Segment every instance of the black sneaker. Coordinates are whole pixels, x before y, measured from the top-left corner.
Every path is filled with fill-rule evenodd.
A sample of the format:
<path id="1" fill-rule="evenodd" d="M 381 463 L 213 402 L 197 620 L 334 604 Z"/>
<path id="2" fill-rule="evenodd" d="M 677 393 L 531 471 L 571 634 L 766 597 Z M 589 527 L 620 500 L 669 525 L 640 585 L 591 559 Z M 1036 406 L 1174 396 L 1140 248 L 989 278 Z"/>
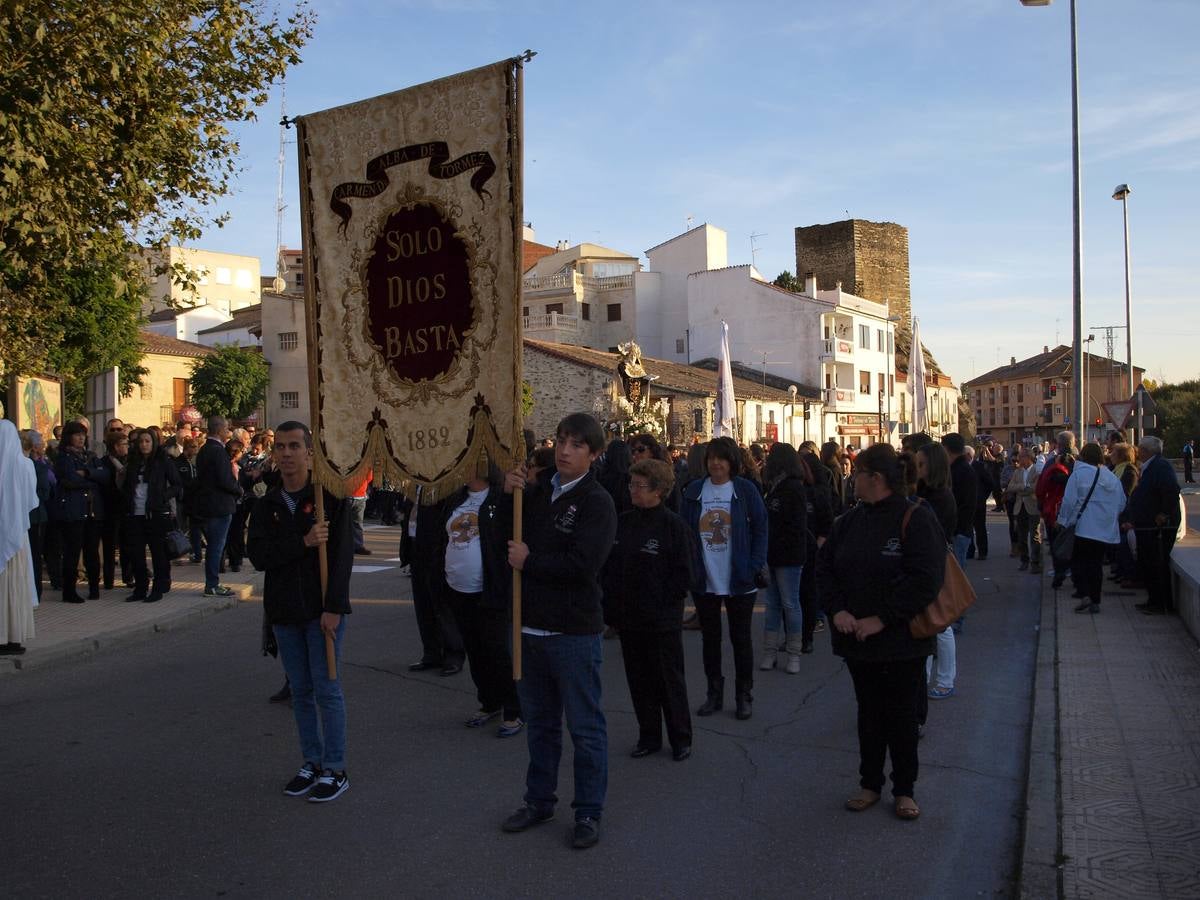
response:
<path id="1" fill-rule="evenodd" d="M 554 818 L 554 811 L 542 812 L 527 804 L 517 810 L 502 822 L 502 830 L 511 833 L 522 832 L 533 826 L 547 822 Z"/>
<path id="2" fill-rule="evenodd" d="M 586 817 L 576 819 L 573 833 L 571 847 L 578 849 L 584 849 L 592 847 L 598 842 L 600 834 L 600 823 L 598 819 Z"/>
<path id="3" fill-rule="evenodd" d="M 308 797 L 308 802 L 326 802 L 334 800 L 344 792 L 350 785 L 345 771 L 335 772 L 330 769 L 325 769 L 317 780 Z"/>
<path id="4" fill-rule="evenodd" d="M 301 796 L 309 792 L 317 781 L 319 768 L 312 763 L 306 762 L 299 771 L 296 776 L 292 778 L 284 788 L 284 794 L 290 796 Z"/>
<path id="5" fill-rule="evenodd" d="M 215 587 L 211 588 L 205 588 L 204 592 L 204 596 L 220 596 L 225 597 L 232 596 L 234 593 L 232 589 L 224 585 L 219 584 Z"/>

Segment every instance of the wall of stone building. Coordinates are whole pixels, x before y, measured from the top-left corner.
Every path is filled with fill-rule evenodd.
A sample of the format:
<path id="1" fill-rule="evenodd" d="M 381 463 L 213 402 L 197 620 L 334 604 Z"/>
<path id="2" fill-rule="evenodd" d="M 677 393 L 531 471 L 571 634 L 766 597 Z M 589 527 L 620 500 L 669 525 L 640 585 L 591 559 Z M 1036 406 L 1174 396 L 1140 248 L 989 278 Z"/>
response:
<path id="1" fill-rule="evenodd" d="M 841 281 L 843 290 L 879 303 L 888 302 L 890 314 L 911 317 L 911 303 L 907 229 L 895 223 L 881 223 L 853 219 L 825 224 L 795 228 L 796 277 L 802 282 L 807 272 L 815 273 L 819 290 L 831 290 Z"/>
<path id="2" fill-rule="evenodd" d="M 523 357 L 523 377 L 531 385 L 535 405 L 524 425 L 533 431 L 538 440 L 554 434 L 558 422 L 568 414 L 581 411 L 592 413 L 602 420 L 606 417 L 615 375 L 568 361 L 526 346 Z M 695 430 L 695 410 L 703 410 L 700 417 L 702 438 L 707 439 L 712 420 L 712 398 L 686 395 L 670 396 L 671 408 L 667 423 L 669 441 L 682 444 L 690 443 Z M 651 400 L 655 401 L 666 395 L 651 387 Z M 601 413 L 596 411 L 597 400 L 602 407 Z"/>

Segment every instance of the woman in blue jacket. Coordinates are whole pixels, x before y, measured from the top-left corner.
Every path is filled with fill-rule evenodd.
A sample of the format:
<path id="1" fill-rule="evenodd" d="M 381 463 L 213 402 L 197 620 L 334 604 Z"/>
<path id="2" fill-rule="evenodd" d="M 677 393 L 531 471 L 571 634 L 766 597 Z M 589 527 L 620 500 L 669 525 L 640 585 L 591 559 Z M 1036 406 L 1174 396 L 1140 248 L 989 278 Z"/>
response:
<path id="1" fill-rule="evenodd" d="M 760 492 L 752 482 L 739 476 L 742 455 L 733 439 L 721 437 L 708 443 L 705 453 L 706 478 L 691 482 L 684 491 L 681 515 L 699 538 L 693 549 L 693 569 L 696 575 L 693 593 L 702 632 L 703 658 L 708 685 L 707 700 L 696 712 L 705 717 L 723 709 L 723 687 L 720 614 L 722 605 L 726 608 L 735 669 L 736 717 L 747 720 L 752 715 L 753 659 L 751 620 L 758 587 L 764 586 L 767 555 L 767 514 Z"/>

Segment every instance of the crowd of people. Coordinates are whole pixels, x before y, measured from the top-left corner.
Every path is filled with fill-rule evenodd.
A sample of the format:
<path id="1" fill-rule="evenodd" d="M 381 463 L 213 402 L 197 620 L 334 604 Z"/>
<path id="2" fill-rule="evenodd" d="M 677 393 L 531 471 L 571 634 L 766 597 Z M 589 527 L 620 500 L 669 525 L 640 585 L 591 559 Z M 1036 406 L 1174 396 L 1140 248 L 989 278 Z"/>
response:
<path id="1" fill-rule="evenodd" d="M 75 589 L 81 555 L 91 598 L 120 579 L 134 589 L 128 599 L 155 603 L 171 590 L 170 532 L 186 534 L 181 550 L 205 565 L 205 594 L 221 594 L 220 573 L 249 561 L 264 573 L 265 642 L 281 659 L 305 762 L 284 793 L 323 803 L 345 792 L 345 707 L 340 680 L 326 668 L 326 641 L 340 658 L 353 555 L 366 552 L 361 525 L 367 509 L 402 526 L 401 561 L 408 567 L 423 653 L 409 668 L 452 676 L 469 666 L 479 706 L 463 723 L 477 729 L 494 722 L 500 739 L 524 733 L 530 753 L 523 804 L 502 826 L 519 833 L 554 815 L 564 718 L 574 752 L 574 847 L 590 847 L 598 840 L 607 786 L 608 734 L 600 697 L 603 637 L 618 637 L 639 735 L 629 755 L 644 759 L 669 746 L 673 761 L 687 761 L 694 742 L 681 632 L 693 621 L 701 634 L 706 695 L 693 714 L 712 717 L 726 709 L 724 642 L 733 656 L 733 716 L 752 718 L 756 672 L 799 673 L 819 631 L 830 631 L 833 653 L 845 659 L 857 700 L 860 787 L 844 804 L 857 813 L 880 802 L 890 755 L 894 815 L 905 821 L 921 816 L 914 789 L 929 702 L 954 696 L 962 618 L 933 637 L 914 637 L 908 625 L 940 592 L 950 554 L 960 566 L 988 558 L 987 499 L 1009 518 L 1010 555 L 1024 572 L 1039 573 L 1047 547 L 1056 590 L 1071 577 L 1080 612 L 1098 613 L 1106 559 L 1123 584 L 1147 587 L 1146 614 L 1170 608 L 1169 556 L 1180 520 L 1179 485 L 1159 439 L 1145 436 L 1134 451 L 1116 431 L 1103 447 L 1062 431 L 1052 445 L 967 443 L 960 434 L 906 436 L 900 451 L 885 443 L 850 452 L 835 443 L 744 447 L 726 436 L 685 448 L 665 448 L 649 433 L 610 440 L 592 415 L 569 415 L 515 470 L 501 473 L 485 459 L 463 489 L 434 503 L 411 502 L 367 476 L 345 499 L 315 494 L 309 478 L 313 436 L 302 422 L 255 435 L 214 416 L 202 434 L 183 423 L 164 442 L 157 430 L 106 423 L 102 456 L 90 449 L 86 422 L 67 422 L 55 447 L 44 447 L 35 433 L 20 436 L 29 460 L 27 491 L 6 491 L 0 501 L 5 583 L 40 597 L 42 564 L 66 602 L 84 602 Z M 522 678 L 514 681 L 511 617 L 514 570 L 522 580 Z M 32 618 L 7 611 L 0 646 L 9 649 L 32 632 Z M 20 465 L 15 428 L 0 428 L 0 477 Z M 758 598 L 766 604 L 761 659 L 755 664 L 751 627 Z M 327 586 L 321 590 L 318 548 L 326 546 Z M 17 530 L 28 519 L 28 549 L 22 557 Z M 520 502 L 523 534 L 513 537 L 514 506 Z"/>
<path id="2" fill-rule="evenodd" d="M 205 595 L 229 596 L 232 589 L 220 583 L 220 573 L 240 570 L 245 556 L 245 530 L 252 507 L 274 476 L 271 430 L 256 434 L 254 426 L 232 429 L 223 417 L 211 417 L 205 431 L 182 421 L 166 436 L 158 426 L 140 427 L 110 418 L 100 437 L 93 437 L 89 420 L 80 417 L 55 428 L 50 442 L 34 430 L 19 434 L 19 451 L 31 461 L 37 504 L 27 513 L 31 587 L 39 602 L 47 585 L 65 602 L 76 604 L 100 598 L 102 589 L 129 588 L 128 602 L 158 603 L 172 590 L 172 564 L 204 563 Z M 9 653 L 22 653 L 21 641 L 14 641 Z M 80 571 L 86 583 L 86 593 L 80 589 Z"/>

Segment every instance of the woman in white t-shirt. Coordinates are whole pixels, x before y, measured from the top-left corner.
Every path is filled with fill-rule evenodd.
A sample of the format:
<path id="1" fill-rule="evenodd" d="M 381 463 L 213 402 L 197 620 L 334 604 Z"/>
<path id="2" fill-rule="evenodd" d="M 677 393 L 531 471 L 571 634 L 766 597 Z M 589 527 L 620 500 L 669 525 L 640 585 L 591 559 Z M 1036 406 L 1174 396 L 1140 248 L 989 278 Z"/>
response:
<path id="1" fill-rule="evenodd" d="M 699 537 L 694 549 L 694 569 L 698 579 L 692 590 L 702 632 L 704 666 L 708 684 L 707 700 L 697 711 L 698 716 L 707 716 L 723 709 L 723 695 L 721 606 L 725 606 L 735 664 L 737 719 L 748 719 L 752 715 L 753 659 L 751 621 L 758 588 L 764 585 L 767 547 L 767 515 L 761 494 L 755 484 L 740 476 L 741 450 L 731 438 L 716 438 L 705 449 L 706 478 L 691 482 L 684 490 L 681 515 Z"/>
<path id="2" fill-rule="evenodd" d="M 497 735 L 504 738 L 519 734 L 524 727 L 512 669 L 510 645 L 511 575 L 507 565 L 507 542 L 506 519 L 500 515 L 502 488 L 476 475 L 459 494 L 446 501 L 439 571 L 444 575 L 443 594 L 460 631 L 473 682 L 476 686 L 479 709 L 464 722 L 469 727 L 478 728 L 497 717 L 502 717 Z"/>

